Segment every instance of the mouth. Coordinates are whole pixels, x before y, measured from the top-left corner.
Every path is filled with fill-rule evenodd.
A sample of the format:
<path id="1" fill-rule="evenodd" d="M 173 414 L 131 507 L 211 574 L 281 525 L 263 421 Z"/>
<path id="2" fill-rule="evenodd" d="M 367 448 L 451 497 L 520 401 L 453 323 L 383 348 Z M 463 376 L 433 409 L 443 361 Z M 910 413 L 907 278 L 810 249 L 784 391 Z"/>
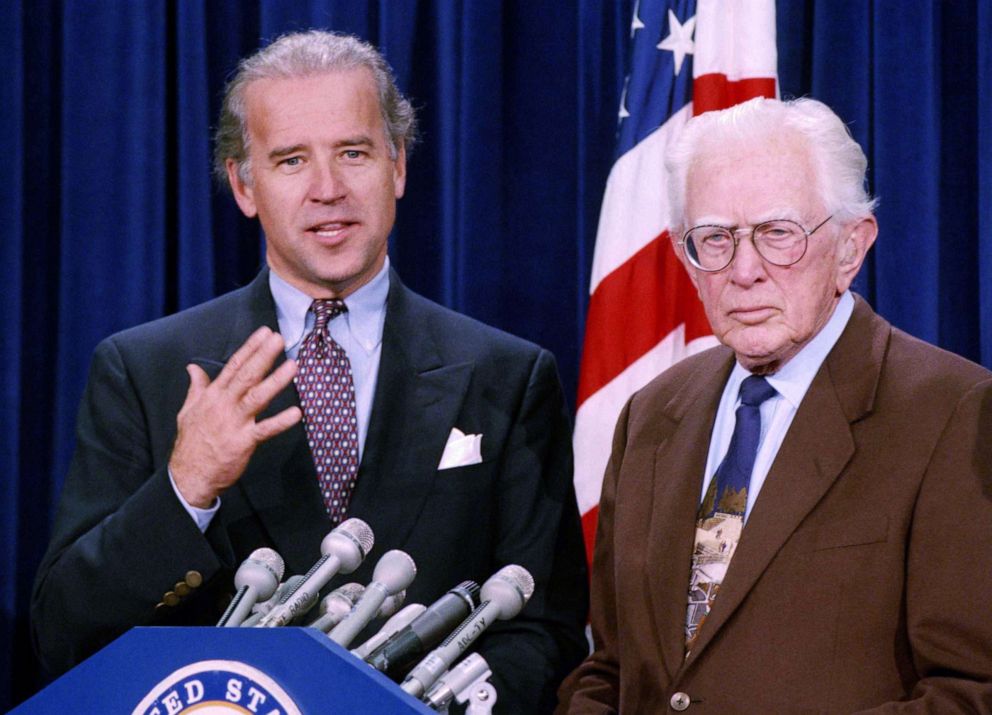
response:
<path id="1" fill-rule="evenodd" d="M 740 323 L 747 325 L 756 325 L 764 322 L 771 318 L 776 312 L 774 308 L 766 306 L 754 306 L 752 307 L 746 307 L 736 308 L 730 311 L 730 317 Z"/>
<path id="2" fill-rule="evenodd" d="M 357 223 L 350 221 L 330 221 L 310 226 L 306 231 L 315 236 L 323 243 L 335 244 L 341 242 L 346 238 L 349 231 Z"/>

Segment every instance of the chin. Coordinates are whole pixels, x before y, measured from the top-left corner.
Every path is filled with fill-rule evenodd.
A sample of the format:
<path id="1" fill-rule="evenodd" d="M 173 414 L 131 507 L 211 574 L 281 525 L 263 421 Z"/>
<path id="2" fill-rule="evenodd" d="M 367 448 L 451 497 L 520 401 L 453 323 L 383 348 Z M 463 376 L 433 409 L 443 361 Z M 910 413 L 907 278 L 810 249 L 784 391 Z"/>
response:
<path id="1" fill-rule="evenodd" d="M 767 374 L 773 372 L 782 364 L 782 350 L 751 341 L 742 341 L 738 340 L 728 344 L 734 351 L 738 361 L 743 367 L 756 374 Z"/>

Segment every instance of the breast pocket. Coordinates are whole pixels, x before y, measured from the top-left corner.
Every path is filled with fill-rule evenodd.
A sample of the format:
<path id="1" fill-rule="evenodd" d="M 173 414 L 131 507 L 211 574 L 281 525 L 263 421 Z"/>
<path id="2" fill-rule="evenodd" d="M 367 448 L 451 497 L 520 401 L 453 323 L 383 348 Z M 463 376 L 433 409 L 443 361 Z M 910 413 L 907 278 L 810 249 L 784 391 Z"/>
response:
<path id="1" fill-rule="evenodd" d="M 834 549 L 842 549 L 887 542 L 889 535 L 889 520 L 887 515 L 866 515 L 866 516 L 847 519 L 818 527 L 814 534 L 812 551 L 824 551 Z"/>
<path id="2" fill-rule="evenodd" d="M 438 470 L 431 492 L 444 493 L 471 493 L 480 491 L 488 488 L 490 480 L 491 462 L 480 462 L 474 464 Z"/>

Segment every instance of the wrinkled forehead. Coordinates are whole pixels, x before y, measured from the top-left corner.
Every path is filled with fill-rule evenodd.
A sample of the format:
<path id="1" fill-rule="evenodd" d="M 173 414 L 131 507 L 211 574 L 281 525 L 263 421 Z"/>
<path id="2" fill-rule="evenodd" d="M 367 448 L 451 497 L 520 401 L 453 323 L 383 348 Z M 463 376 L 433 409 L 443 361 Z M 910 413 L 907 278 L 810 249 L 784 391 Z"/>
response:
<path id="1" fill-rule="evenodd" d="M 822 204 L 817 187 L 817 178 L 812 155 L 805 140 L 795 135 L 786 134 L 749 139 L 710 140 L 702 142 L 689 165 L 686 177 L 686 192 L 685 219 L 691 225 L 706 222 L 725 224 L 748 224 L 776 218 L 786 218 L 799 221 L 807 220 L 820 211 Z"/>
<path id="2" fill-rule="evenodd" d="M 246 84 L 243 92 L 246 117 L 249 124 L 263 116 L 271 114 L 298 113 L 309 108 L 322 108 L 357 111 L 364 110 L 375 116 L 382 116 L 377 88 L 373 74 L 367 67 L 345 67 L 283 76 L 262 77 L 252 80 Z"/>

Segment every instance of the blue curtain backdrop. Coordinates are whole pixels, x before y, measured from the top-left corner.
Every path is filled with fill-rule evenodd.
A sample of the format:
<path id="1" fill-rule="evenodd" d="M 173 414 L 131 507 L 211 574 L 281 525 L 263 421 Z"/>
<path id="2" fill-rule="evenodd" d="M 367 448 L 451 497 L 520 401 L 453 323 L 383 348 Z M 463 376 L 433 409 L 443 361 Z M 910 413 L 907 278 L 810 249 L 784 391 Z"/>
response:
<path id="1" fill-rule="evenodd" d="M 260 233 L 209 180 L 210 133 L 223 81 L 241 56 L 284 31 L 316 27 L 356 33 L 381 47 L 420 110 L 424 140 L 415 153 L 390 252 L 407 284 L 442 303 L 553 349 L 568 391 L 574 394 L 599 200 L 613 156 L 617 108 L 624 77 L 632 2 L 498 0 L 104 0 L 9 0 L 0 4 L 0 221 L 0 292 L 6 328 L 0 334 L 4 370 L 0 430 L 0 709 L 32 694 L 44 680 L 31 654 L 27 620 L 30 583 L 48 538 L 51 516 L 72 447 L 75 412 L 92 349 L 102 336 L 191 305 L 249 281 L 261 263 Z M 813 95 L 836 108 L 870 156 L 872 189 L 880 196 L 881 237 L 857 285 L 882 314 L 907 331 L 992 367 L 992 0 L 781 0 L 778 12 L 781 87 L 785 96 Z"/>

